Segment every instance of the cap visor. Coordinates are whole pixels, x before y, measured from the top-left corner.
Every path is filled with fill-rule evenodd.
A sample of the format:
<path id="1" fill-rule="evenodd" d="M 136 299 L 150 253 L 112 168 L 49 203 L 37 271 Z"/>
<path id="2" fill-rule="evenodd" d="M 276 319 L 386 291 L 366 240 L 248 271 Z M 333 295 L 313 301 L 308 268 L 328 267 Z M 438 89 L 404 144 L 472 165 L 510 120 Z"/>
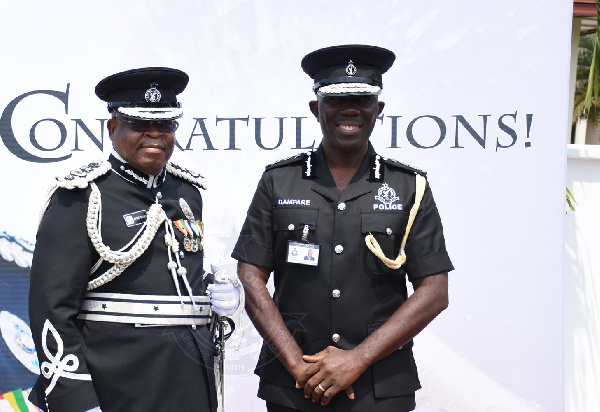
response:
<path id="1" fill-rule="evenodd" d="M 183 114 L 182 108 L 160 108 L 138 107 L 120 107 L 115 110 L 120 114 L 130 118 L 142 120 L 171 120 L 180 118 Z"/>
<path id="2" fill-rule="evenodd" d="M 333 96 L 356 95 L 379 95 L 382 89 L 378 86 L 369 85 L 364 83 L 338 83 L 324 86 L 323 86 L 316 90 L 316 93 L 323 96 Z"/>

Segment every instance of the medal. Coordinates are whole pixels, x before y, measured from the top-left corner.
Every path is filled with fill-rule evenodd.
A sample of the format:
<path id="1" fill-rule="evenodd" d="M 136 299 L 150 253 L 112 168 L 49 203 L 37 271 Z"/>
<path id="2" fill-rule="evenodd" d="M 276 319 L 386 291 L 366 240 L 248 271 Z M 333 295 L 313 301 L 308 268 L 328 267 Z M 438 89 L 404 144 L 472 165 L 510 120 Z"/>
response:
<path id="1" fill-rule="evenodd" d="M 179 219 L 179 220 L 173 222 L 173 223 L 178 230 L 184 235 L 184 239 L 183 244 L 185 250 L 189 252 L 193 251 L 193 247 L 192 242 L 195 239 L 189 237 L 188 234 L 189 235 L 187 227 L 188 227 L 183 219 Z"/>
<path id="2" fill-rule="evenodd" d="M 199 250 L 203 250 L 204 249 L 203 240 L 203 236 L 204 226 L 202 222 L 198 221 L 193 221 L 189 223 L 191 224 L 190 225 L 197 237 L 197 239 L 196 239 Z"/>
<path id="3" fill-rule="evenodd" d="M 192 242 L 186 235 L 184 238 L 184 249 L 189 252 L 193 251 Z"/>
<path id="4" fill-rule="evenodd" d="M 179 201 L 181 209 L 185 216 L 188 220 L 193 221 L 195 220 L 194 217 L 193 213 L 188 203 L 182 198 L 180 198 Z"/>
<path id="5" fill-rule="evenodd" d="M 196 252 L 204 249 L 203 240 L 203 235 L 204 227 L 202 222 L 195 220 L 195 218 L 191 208 L 187 202 L 182 197 L 178 200 L 183 213 L 187 219 L 181 219 L 174 222 L 175 225 L 182 234 L 184 234 L 184 249 L 189 252 Z"/>
<path id="6" fill-rule="evenodd" d="M 195 253 L 196 252 L 198 251 L 198 244 L 197 239 L 194 238 L 194 232 L 191 223 L 187 220 L 183 220 L 184 224 L 186 228 L 187 233 L 191 234 L 190 235 L 190 243 L 191 251 Z"/>

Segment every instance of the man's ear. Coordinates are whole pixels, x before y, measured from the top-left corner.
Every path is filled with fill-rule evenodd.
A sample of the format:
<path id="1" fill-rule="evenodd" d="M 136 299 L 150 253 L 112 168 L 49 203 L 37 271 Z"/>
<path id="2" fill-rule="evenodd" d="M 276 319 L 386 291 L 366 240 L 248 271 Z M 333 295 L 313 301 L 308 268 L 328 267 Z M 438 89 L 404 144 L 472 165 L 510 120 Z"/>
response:
<path id="1" fill-rule="evenodd" d="M 316 100 L 314 100 L 309 102 L 309 106 L 310 110 L 316 118 L 318 122 L 319 121 L 318 108 L 318 101 Z"/>
<path id="2" fill-rule="evenodd" d="M 107 122 L 107 127 L 109 135 L 110 140 L 113 141 L 114 131 L 117 126 L 117 121 L 114 119 L 109 119 Z"/>

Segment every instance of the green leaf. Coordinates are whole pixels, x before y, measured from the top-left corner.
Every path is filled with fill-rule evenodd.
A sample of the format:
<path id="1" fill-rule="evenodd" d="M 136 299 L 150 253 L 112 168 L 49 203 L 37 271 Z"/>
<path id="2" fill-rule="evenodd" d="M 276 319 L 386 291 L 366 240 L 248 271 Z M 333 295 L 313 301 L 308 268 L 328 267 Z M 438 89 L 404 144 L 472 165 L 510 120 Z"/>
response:
<path id="1" fill-rule="evenodd" d="M 570 191 L 568 187 L 566 189 L 566 201 L 569 207 L 572 211 L 575 211 L 574 203 L 576 205 L 578 205 L 574 197 Z"/>

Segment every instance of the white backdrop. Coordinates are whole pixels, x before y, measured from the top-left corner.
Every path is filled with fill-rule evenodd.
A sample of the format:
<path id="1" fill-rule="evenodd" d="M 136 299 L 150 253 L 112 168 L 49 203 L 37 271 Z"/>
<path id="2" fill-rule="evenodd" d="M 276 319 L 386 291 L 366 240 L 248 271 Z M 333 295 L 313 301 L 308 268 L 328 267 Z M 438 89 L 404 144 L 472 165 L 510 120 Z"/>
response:
<path id="1" fill-rule="evenodd" d="M 562 356 L 562 221 L 564 210 L 565 137 L 568 126 L 568 89 L 572 4 L 570 0 L 508 0 L 493 3 L 473 0 L 389 1 L 184 1 L 108 1 L 98 2 L 64 1 L 29 1 L 4 3 L 0 19 L 0 96 L 1 180 L 0 230 L 34 242 L 39 207 L 53 175 L 110 153 L 110 141 L 101 126 L 109 114 L 92 89 L 105 76 L 135 67 L 166 66 L 182 69 L 190 75 L 190 84 L 180 97 L 185 113 L 177 134 L 179 146 L 172 160 L 198 170 L 208 178 L 204 217 L 207 236 L 207 261 L 227 261 L 264 165 L 298 152 L 320 140 L 320 129 L 308 109 L 312 82 L 300 69 L 300 58 L 317 48 L 346 43 L 374 44 L 394 50 L 398 60 L 384 77 L 385 110 L 371 140 L 380 153 L 426 170 L 444 223 L 447 245 L 456 270 L 450 274 L 450 306 L 416 341 L 416 354 L 424 388 L 418 394 L 418 411 L 559 411 L 563 409 Z M 227 357 L 227 410 L 264 411 L 263 403 L 256 398 L 257 380 L 252 371 L 261 341 L 246 321 L 243 347 Z"/>

